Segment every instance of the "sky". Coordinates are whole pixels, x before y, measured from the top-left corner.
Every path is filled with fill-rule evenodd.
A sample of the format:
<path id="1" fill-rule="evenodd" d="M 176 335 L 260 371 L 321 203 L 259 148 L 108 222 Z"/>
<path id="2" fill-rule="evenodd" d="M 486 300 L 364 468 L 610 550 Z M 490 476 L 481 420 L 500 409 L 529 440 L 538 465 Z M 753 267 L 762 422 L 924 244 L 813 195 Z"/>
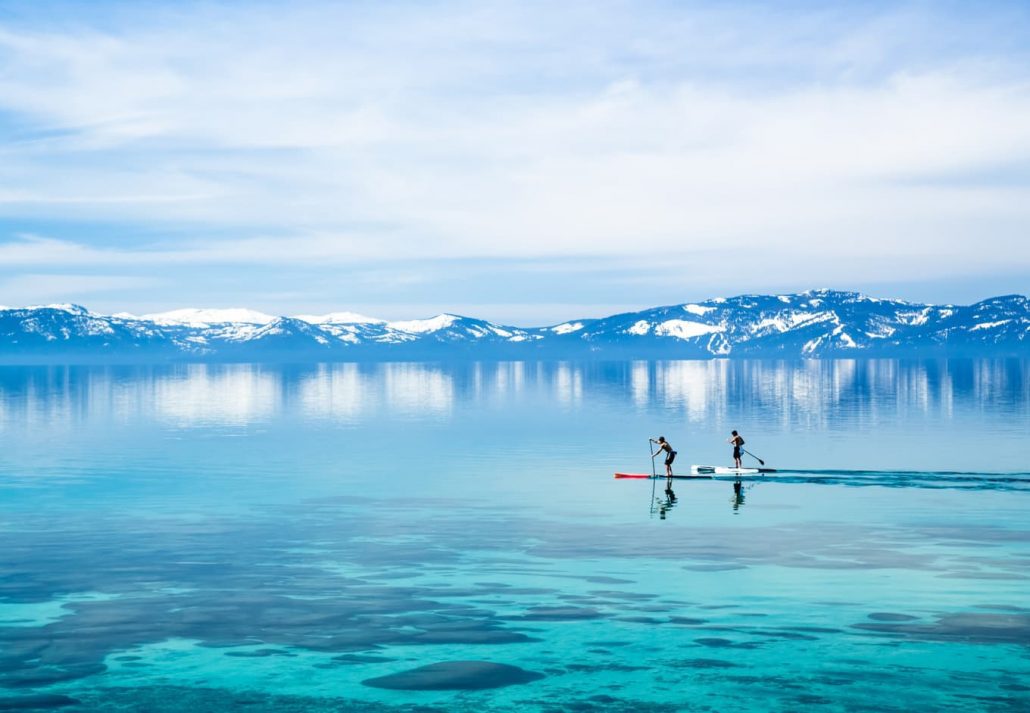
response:
<path id="1" fill-rule="evenodd" d="M 425 317 L 445 310 L 525 326 L 721 296 L 836 288 L 919 301 L 968 303 L 996 294 L 1030 293 L 1030 5 L 1025 2 L 532 2 L 68 2 L 0 0 L 0 305 L 76 302 L 99 312 L 152 312 L 184 307 L 248 307 L 278 315 L 351 310 L 388 319 Z"/>

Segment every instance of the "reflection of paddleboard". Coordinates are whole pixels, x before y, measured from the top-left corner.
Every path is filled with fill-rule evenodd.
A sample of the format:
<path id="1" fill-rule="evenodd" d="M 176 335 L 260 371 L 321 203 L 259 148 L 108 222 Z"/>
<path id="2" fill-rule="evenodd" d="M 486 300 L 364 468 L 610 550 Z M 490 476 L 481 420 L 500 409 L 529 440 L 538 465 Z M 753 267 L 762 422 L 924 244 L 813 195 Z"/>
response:
<path id="1" fill-rule="evenodd" d="M 717 466 L 701 465 L 691 465 L 691 473 L 696 476 L 705 475 L 711 476 L 714 475 L 755 475 L 767 473 L 775 473 L 776 469 L 762 468 L 738 468 Z"/>
<path id="2" fill-rule="evenodd" d="M 663 474 L 653 476 L 649 474 L 621 473 L 615 473 L 614 476 L 617 479 L 656 479 L 660 480 L 670 478 Z M 708 474 L 696 475 L 676 475 L 670 476 L 674 479 L 711 479 L 712 476 Z"/>

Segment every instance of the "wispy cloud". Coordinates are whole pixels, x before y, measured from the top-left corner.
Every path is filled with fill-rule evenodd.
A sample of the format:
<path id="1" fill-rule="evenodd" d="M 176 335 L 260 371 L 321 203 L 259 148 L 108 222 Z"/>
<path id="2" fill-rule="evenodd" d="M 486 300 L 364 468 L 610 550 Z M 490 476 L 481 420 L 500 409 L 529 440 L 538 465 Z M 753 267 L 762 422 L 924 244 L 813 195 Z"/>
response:
<path id="1" fill-rule="evenodd" d="M 77 301 L 83 296 L 93 297 L 99 294 L 115 292 L 139 291 L 161 284 L 162 280 L 155 278 L 132 277 L 118 275 L 29 273 L 7 278 L 0 278 L 0 295 L 5 295 L 5 301 L 15 304 L 23 304 L 68 301 Z M 17 295 L 18 301 L 14 302 L 6 297 L 10 295 Z"/>

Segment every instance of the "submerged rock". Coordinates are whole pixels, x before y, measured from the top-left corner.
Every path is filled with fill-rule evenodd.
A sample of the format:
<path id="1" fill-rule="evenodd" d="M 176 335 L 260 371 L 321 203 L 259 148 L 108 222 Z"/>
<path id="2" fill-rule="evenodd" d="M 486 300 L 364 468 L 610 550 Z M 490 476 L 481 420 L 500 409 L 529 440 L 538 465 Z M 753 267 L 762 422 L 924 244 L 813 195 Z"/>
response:
<path id="1" fill-rule="evenodd" d="M 525 670 L 515 666 L 481 661 L 451 661 L 432 664 L 397 673 L 361 681 L 364 686 L 395 690 L 478 690 L 496 688 L 527 683 L 543 678 L 541 674 Z"/>

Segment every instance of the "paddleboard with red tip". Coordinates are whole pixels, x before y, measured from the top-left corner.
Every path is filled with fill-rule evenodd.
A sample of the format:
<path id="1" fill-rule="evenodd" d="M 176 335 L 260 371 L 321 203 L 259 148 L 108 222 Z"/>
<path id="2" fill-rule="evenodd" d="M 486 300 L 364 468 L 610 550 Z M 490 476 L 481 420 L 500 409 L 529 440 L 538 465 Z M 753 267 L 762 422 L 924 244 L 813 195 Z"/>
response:
<path id="1" fill-rule="evenodd" d="M 653 476 L 650 474 L 621 473 L 616 472 L 613 476 L 617 479 L 666 479 L 670 476 L 662 475 Z M 713 479 L 708 475 L 673 475 L 672 478 L 677 480 L 694 479 Z"/>

